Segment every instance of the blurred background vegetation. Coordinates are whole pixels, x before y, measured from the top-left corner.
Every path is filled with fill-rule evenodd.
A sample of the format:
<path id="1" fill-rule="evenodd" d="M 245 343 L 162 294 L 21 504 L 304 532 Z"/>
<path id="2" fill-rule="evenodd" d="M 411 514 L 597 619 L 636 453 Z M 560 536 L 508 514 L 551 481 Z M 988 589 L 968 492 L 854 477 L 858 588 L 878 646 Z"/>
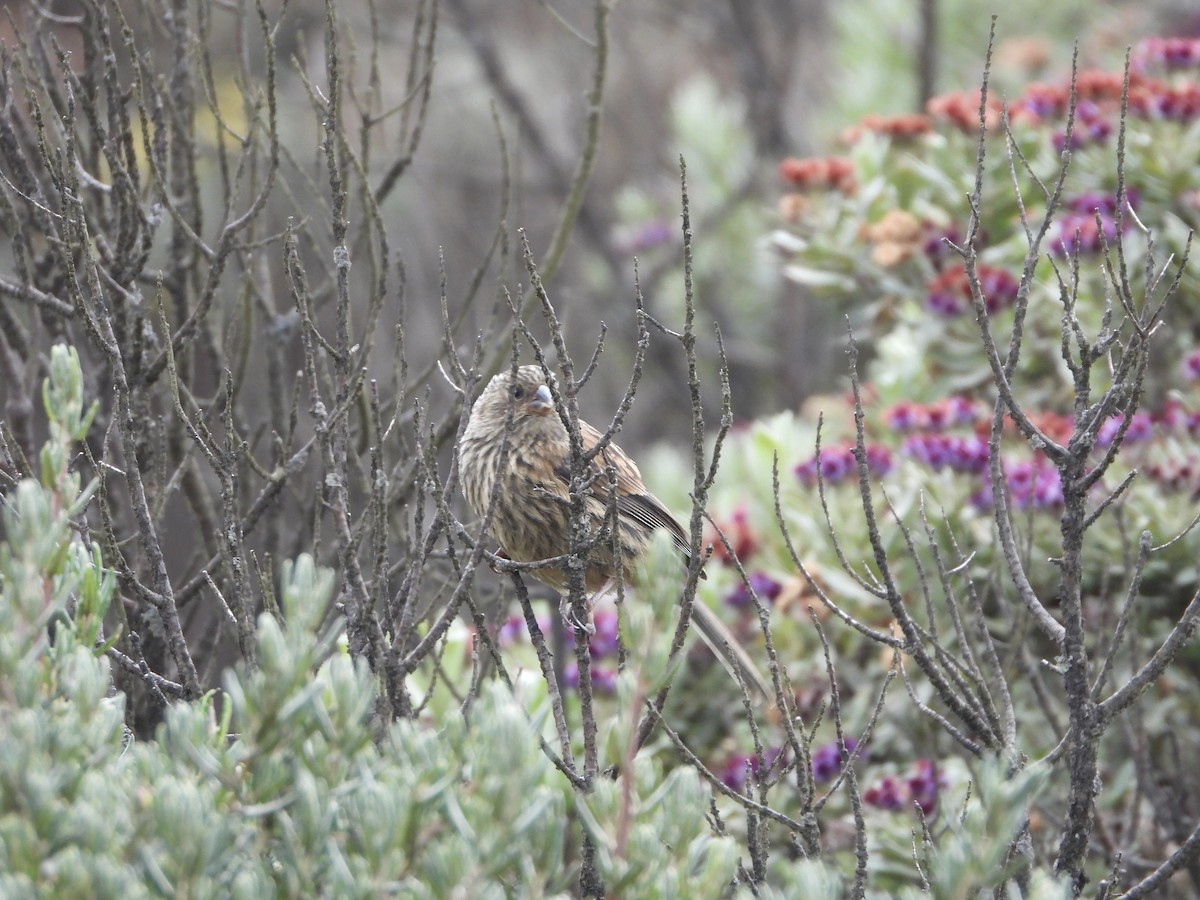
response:
<path id="1" fill-rule="evenodd" d="M 873 891 L 958 896 L 1003 882 L 1014 831 L 1046 897 L 1065 791 L 1064 781 L 983 766 L 920 705 L 947 712 L 927 680 L 890 688 L 897 657 L 831 618 L 815 598 L 822 588 L 861 623 L 889 634 L 896 617 L 837 563 L 874 559 L 853 466 L 846 321 L 859 337 L 872 477 L 888 491 L 888 519 L 917 529 L 924 510 L 958 577 L 979 585 L 979 630 L 1000 645 L 1017 712 L 1012 759 L 1052 754 L 1067 721 L 1050 646 L 1012 602 L 981 471 L 993 389 L 958 272 L 937 239 L 962 237 L 976 162 L 973 120 L 993 9 L 982 2 L 726 0 L 308 2 L 251 3 L 4 3 L 0 319 L 4 453 L 0 494 L 41 530 L 5 520 L 7 632 L 28 640 L 0 642 L 0 700 L 29 713 L 5 739 L 48 777 L 24 784 L 22 764 L 0 770 L 0 826 L 15 874 L 5 892 L 29 893 L 49 857 L 65 897 L 104 861 L 112 893 L 140 878 L 163 894 L 186 884 L 201 895 L 448 891 L 539 883 L 547 896 L 575 890 L 582 834 L 595 843 L 606 883 L 633 896 L 721 896 L 735 876 L 765 896 L 838 896 L 856 866 L 856 836 L 871 834 Z M 661 590 L 630 622 L 601 607 L 591 648 L 605 762 L 626 777 L 574 792 L 530 734 L 551 738 L 551 698 L 506 581 L 483 571 L 468 589 L 482 612 L 457 618 L 465 537 L 440 520 L 442 496 L 462 401 L 448 382 L 484 335 L 482 369 L 508 360 L 509 297 L 528 294 L 523 230 L 578 361 L 607 328 L 602 362 L 580 398 L 584 417 L 606 422 L 627 388 L 641 302 L 669 328 L 680 328 L 689 298 L 698 305 L 700 371 L 710 429 L 721 403 L 718 324 L 728 362 L 734 421 L 708 511 L 726 535 L 699 593 L 765 661 L 757 613 L 768 610 L 793 709 L 808 730 L 799 760 L 776 710 L 743 717 L 739 692 L 702 649 L 691 653 L 666 717 L 696 758 L 728 790 L 797 817 L 823 789 L 818 831 L 829 870 L 803 861 L 798 832 L 727 796 L 713 806 L 683 751 L 660 732 L 634 765 L 630 748 L 642 698 L 670 672 L 654 640 L 673 629 L 675 596 Z M 1061 365 L 1052 260 L 1086 257 L 1071 228 L 1115 228 L 1114 97 L 1127 47 L 1167 88 L 1140 93 L 1145 103 L 1191 102 L 1199 64 L 1168 66 L 1145 38 L 1200 36 L 1200 16 L 1186 2 L 1017 3 L 997 20 L 992 96 L 1028 113 L 1013 135 L 1041 179 L 1059 164 L 1065 108 L 1031 113 L 1078 68 L 1109 73 L 1108 92 L 1086 113 L 1064 211 L 1037 267 L 1022 392 L 1047 429 L 1070 429 L 1073 395 Z M 1180 616 L 1197 586 L 1196 537 L 1165 543 L 1193 517 L 1200 473 L 1196 277 L 1186 274 L 1145 385 L 1145 408 L 1111 420 L 1127 443 L 1107 487 L 1135 468 L 1148 476 L 1089 537 L 1086 613 L 1098 654 L 1116 628 L 1141 528 L 1164 548 L 1144 570 L 1145 599 L 1112 680 L 1127 680 Z M 1195 650 L 1155 683 L 1154 702 L 1105 737 L 1103 814 L 1086 875 L 1096 884 L 1119 863 L 1140 878 L 1186 841 L 1198 815 Z M 1177 115 L 1145 107 L 1130 120 L 1129 206 L 1156 231 L 1160 256 L 1182 253 L 1200 207 L 1199 107 Z M 640 460 L 650 488 L 681 514 L 689 505 L 686 452 L 693 426 L 684 353 L 657 333 L 620 443 Z M 1001 446 L 1032 581 L 1055 615 L 1061 483 L 1012 433 Z M 1002 144 L 993 142 L 981 253 L 999 330 L 1010 327 L 1023 242 Z M 891 527 L 904 602 L 918 606 L 932 557 Z M 96 95 L 96 110 L 126 109 L 131 140 L 115 156 L 78 98 Z M 514 693 L 478 687 L 490 673 L 478 635 L 492 635 L 518 680 Z M 696 291 L 685 291 L 679 162 L 686 159 Z M 142 472 L 164 560 L 160 577 L 129 471 Z M 85 308 L 115 315 L 117 355 L 83 321 Z M 87 817 L 55 855 L 70 816 L 120 805 L 119 822 Z M 506 816 L 528 844 L 477 840 Z M 40 402 L 55 359 L 71 399 Z M 811 577 L 802 578 L 776 522 L 775 500 Z M 1103 270 L 1082 263 L 1086 297 L 1104 298 Z M 837 676 L 828 669 L 808 607 L 827 630 Z M 224 259 L 225 225 L 255 211 Z M 381 597 L 378 635 L 353 617 Z M 77 346 L 81 376 L 66 373 L 60 341 Z M 1194 855 L 1178 886 L 1180 897 L 1200 882 Z M 1142 235 L 1130 234 L 1131 261 L 1150 258 Z M 180 635 L 161 611 L 179 595 Z M 116 172 L 123 167 L 143 180 L 126 195 Z M 61 752 L 47 735 L 86 734 Z M 199 336 L 178 337 L 201 305 Z M 340 645 L 334 607 L 352 620 Z M 41 482 L 18 505 L 21 477 Z M 602 116 L 589 116 L 602 72 Z M 102 286 L 74 280 L 94 265 Z M 982 801 L 983 817 L 950 814 Z M 1096 328 L 1099 301 L 1080 312 Z M 822 411 L 824 453 L 813 455 Z"/>

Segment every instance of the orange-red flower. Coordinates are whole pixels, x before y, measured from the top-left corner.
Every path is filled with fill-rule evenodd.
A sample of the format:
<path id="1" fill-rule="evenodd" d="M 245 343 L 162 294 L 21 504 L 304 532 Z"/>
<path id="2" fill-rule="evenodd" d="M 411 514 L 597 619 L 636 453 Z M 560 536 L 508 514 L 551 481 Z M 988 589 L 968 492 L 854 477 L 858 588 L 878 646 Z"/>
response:
<path id="1" fill-rule="evenodd" d="M 808 158 L 788 158 L 779 163 L 779 175 L 800 190 L 811 191 L 835 189 L 847 195 L 852 194 L 857 187 L 853 161 L 845 157 L 812 157 Z"/>
<path id="2" fill-rule="evenodd" d="M 964 132 L 969 134 L 977 132 L 979 125 L 980 99 L 980 90 L 952 92 L 934 97 L 927 102 L 926 111 L 932 119 L 944 121 Z M 1000 125 L 1002 108 L 1000 104 L 989 96 L 984 112 L 985 126 L 989 133 L 994 132 Z"/>
<path id="3" fill-rule="evenodd" d="M 932 132 L 933 126 L 929 117 L 922 114 L 907 114 L 891 116 L 871 115 L 866 116 L 856 125 L 844 132 L 842 138 L 845 143 L 850 144 L 855 142 L 867 131 L 884 135 L 895 141 L 910 141 Z"/>

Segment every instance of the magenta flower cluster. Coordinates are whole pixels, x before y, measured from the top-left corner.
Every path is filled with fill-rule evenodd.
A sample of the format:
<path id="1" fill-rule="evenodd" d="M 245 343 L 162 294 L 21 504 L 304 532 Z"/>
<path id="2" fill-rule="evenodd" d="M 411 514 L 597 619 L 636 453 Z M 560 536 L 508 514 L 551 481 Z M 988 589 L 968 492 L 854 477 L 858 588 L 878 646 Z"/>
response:
<path id="1" fill-rule="evenodd" d="M 593 618 L 594 631 L 589 642 L 589 656 L 594 662 L 590 670 L 594 690 L 602 695 L 615 693 L 617 674 L 616 668 L 598 663 L 603 660 L 616 658 L 619 652 L 619 632 L 618 615 L 615 610 L 605 609 L 596 612 Z M 500 626 L 497 637 L 500 647 L 507 648 L 526 638 L 526 625 L 522 616 L 512 615 Z M 571 661 L 563 668 L 565 687 L 571 689 L 578 688 L 579 674 L 577 663 Z M 539 627 L 544 633 L 552 627 L 549 619 L 539 617 Z M 565 639 L 568 647 L 574 647 L 574 634 L 569 629 Z"/>
<path id="2" fill-rule="evenodd" d="M 1154 435 L 1153 423 L 1150 415 L 1146 413 L 1137 413 L 1131 419 L 1123 440 L 1127 443 L 1142 443 L 1150 440 Z M 1118 414 L 1108 418 L 1101 426 L 1096 438 L 1096 446 L 1102 448 L 1110 446 L 1127 418 L 1122 414 Z"/>
<path id="3" fill-rule="evenodd" d="M 863 799 L 868 805 L 890 811 L 899 811 L 917 806 L 923 815 L 928 816 L 936 810 L 939 794 L 947 785 L 944 775 L 933 760 L 920 759 L 915 762 L 913 774 L 906 778 L 886 776 L 863 792 Z"/>
<path id="4" fill-rule="evenodd" d="M 942 431 L 952 427 L 974 425 L 980 418 L 980 409 L 975 402 L 966 397 L 955 395 L 931 404 L 921 404 L 905 401 L 898 402 L 884 414 L 885 422 L 891 430 L 903 433 L 931 430 Z"/>
<path id="5" fill-rule="evenodd" d="M 752 606 L 753 597 L 751 591 L 762 601 L 769 604 L 774 602 L 782 591 L 783 586 L 779 581 L 767 574 L 756 570 L 747 576 L 749 584 L 739 581 L 735 587 L 725 598 L 725 602 L 736 609 L 744 609 Z"/>
<path id="6" fill-rule="evenodd" d="M 945 318 L 955 318 L 973 309 L 973 293 L 970 279 L 964 265 L 957 265 L 944 270 L 927 284 L 926 306 L 930 311 Z M 1006 270 L 980 263 L 974 268 L 985 307 L 990 315 L 1014 305 L 1019 291 L 1019 280 Z"/>
<path id="7" fill-rule="evenodd" d="M 1181 37 L 1153 37 L 1144 40 L 1138 45 L 1132 57 L 1132 63 L 1136 71 L 1142 71 L 1155 65 L 1168 69 L 1179 69 L 1200 68 L 1200 39 Z"/>
<path id="8" fill-rule="evenodd" d="M 902 452 L 936 471 L 944 469 L 967 473 L 981 473 L 986 471 L 990 454 L 987 440 L 975 434 L 962 436 L 937 433 L 919 433 L 907 437 L 900 448 Z"/>
<path id="9" fill-rule="evenodd" d="M 1074 151 L 1089 145 L 1103 143 L 1110 137 L 1113 131 L 1113 124 L 1102 112 L 1100 106 L 1091 101 L 1084 100 L 1077 104 L 1075 120 L 1069 140 L 1070 149 Z M 1051 139 L 1056 151 L 1061 152 L 1069 144 L 1065 130 L 1056 132 Z"/>
<path id="10" fill-rule="evenodd" d="M 760 771 L 766 773 L 786 765 L 788 758 L 785 748 L 767 748 L 763 753 L 761 761 L 757 754 L 735 754 L 728 758 L 721 770 L 721 780 L 728 788 L 743 794 L 750 778 L 758 779 Z"/>
<path id="11" fill-rule="evenodd" d="M 838 774 L 849 757 L 857 748 L 857 740 L 849 736 L 845 740 L 845 753 L 836 741 L 822 745 L 811 753 L 811 765 L 814 781 L 821 783 L 830 781 Z"/>
<path id="12" fill-rule="evenodd" d="M 858 471 L 852 444 L 838 447 L 822 449 L 819 455 L 814 454 L 813 458 L 795 466 L 794 474 L 804 485 L 813 486 L 822 481 L 827 484 L 835 484 L 845 480 Z M 879 478 L 891 471 L 893 464 L 891 451 L 883 445 L 869 444 L 865 446 L 866 461 L 869 474 Z"/>
<path id="13" fill-rule="evenodd" d="M 1089 193 L 1073 199 L 1064 204 L 1064 214 L 1056 224 L 1056 230 L 1049 241 L 1049 253 L 1061 257 L 1094 254 L 1100 252 L 1105 245 L 1111 245 L 1118 237 L 1117 212 L 1117 197 L 1112 194 Z M 1138 204 L 1137 190 L 1129 189 L 1125 198 L 1129 208 L 1123 211 L 1120 231 L 1126 231 L 1133 225 L 1129 209 L 1136 209 Z"/>

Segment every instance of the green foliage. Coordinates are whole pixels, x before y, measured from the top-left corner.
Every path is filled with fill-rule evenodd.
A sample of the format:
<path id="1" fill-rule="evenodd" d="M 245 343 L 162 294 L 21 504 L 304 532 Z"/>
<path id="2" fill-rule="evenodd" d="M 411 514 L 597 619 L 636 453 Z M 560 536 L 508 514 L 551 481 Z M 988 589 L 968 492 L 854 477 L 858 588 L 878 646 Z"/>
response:
<path id="1" fill-rule="evenodd" d="M 720 897 L 733 876 L 737 853 L 733 839 L 712 836 L 704 819 L 710 794 L 694 773 L 639 756 L 618 780 L 603 779 L 582 803 L 537 744 L 536 728 L 547 719 L 544 695 L 526 710 L 499 684 L 486 686 L 467 712 L 448 713 L 437 723 L 405 719 L 382 731 L 374 717 L 375 684 L 367 669 L 339 649 L 340 621 L 324 625 L 335 578 L 306 555 L 282 567 L 278 618 L 263 613 L 257 625 L 257 669 L 228 671 L 223 692 L 171 707 L 156 742 L 131 742 L 123 727 L 123 695 L 113 690 L 99 626 L 116 587 L 96 548 L 88 550 L 70 524 L 81 503 L 76 478 L 65 466 L 83 424 L 78 364 L 72 353 L 56 347 L 46 393 L 52 436 L 43 456 L 45 482 L 22 481 L 3 507 L 6 541 L 0 545 L 0 801 L 0 896 L 193 897 L 562 896 L 576 877 L 567 844 L 570 824 L 578 815 L 600 848 L 599 868 L 607 883 L 642 895 Z M 649 647 L 656 617 L 671 606 L 665 599 L 635 611 L 630 634 Z M 669 671 L 661 653 L 651 680 L 658 683 Z"/>
<path id="2" fill-rule="evenodd" d="M 699 292 L 713 303 L 722 318 L 737 318 L 736 341 L 770 343 L 770 329 L 775 313 L 773 288 L 778 279 L 774 264 L 761 241 L 765 214 L 748 190 L 760 168 L 747 124 L 745 104 L 735 97 L 723 94 L 719 85 L 710 77 L 698 76 L 682 84 L 673 96 L 668 149 L 687 161 L 689 193 L 693 226 L 705 232 L 705 252 L 694 259 L 693 275 Z M 662 265 L 672 274 L 655 281 L 650 299 L 657 314 L 675 322 L 683 317 L 684 287 L 678 251 L 678 180 L 671 176 L 654 185 L 629 186 L 615 198 L 625 244 L 640 258 L 643 272 L 653 272 Z"/>
<path id="3" fill-rule="evenodd" d="M 600 867 L 611 895 L 654 897 L 692 896 L 702 898 L 722 898 L 734 876 L 740 848 L 731 836 L 714 836 L 705 817 L 711 798 L 710 791 L 693 770 L 685 768 L 668 769 L 644 755 L 633 761 L 634 772 L 599 782 L 595 791 L 581 802 L 580 811 L 586 827 L 601 846 Z"/>

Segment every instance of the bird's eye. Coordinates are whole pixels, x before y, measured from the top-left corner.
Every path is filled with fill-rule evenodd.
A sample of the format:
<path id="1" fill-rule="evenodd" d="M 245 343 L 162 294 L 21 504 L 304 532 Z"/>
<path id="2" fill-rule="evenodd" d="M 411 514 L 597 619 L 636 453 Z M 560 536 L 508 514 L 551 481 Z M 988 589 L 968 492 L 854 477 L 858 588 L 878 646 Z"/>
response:
<path id="1" fill-rule="evenodd" d="M 514 399 L 519 400 L 523 399 L 526 392 L 524 387 L 520 385 L 516 385 L 513 389 L 513 395 Z"/>

